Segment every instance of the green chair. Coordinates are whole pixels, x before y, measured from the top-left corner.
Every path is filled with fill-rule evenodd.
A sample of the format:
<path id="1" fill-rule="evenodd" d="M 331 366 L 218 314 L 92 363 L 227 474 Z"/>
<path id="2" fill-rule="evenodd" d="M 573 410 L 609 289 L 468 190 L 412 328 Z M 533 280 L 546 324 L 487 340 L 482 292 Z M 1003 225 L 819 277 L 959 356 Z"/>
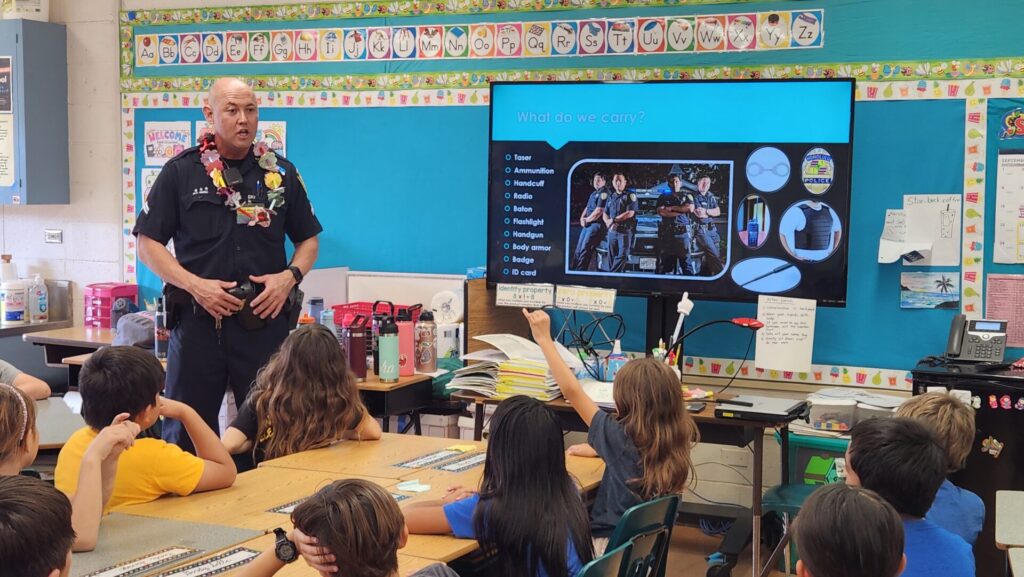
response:
<path id="1" fill-rule="evenodd" d="M 625 566 L 625 562 L 629 557 L 632 546 L 631 542 L 611 550 L 607 550 L 605 554 L 593 560 L 582 568 L 576 577 L 623 577 L 622 571 Z"/>
<path id="2" fill-rule="evenodd" d="M 619 574 L 625 577 L 651 577 L 658 574 L 659 568 L 663 571 L 669 543 L 669 528 L 662 526 L 635 536 L 630 541 L 631 549 L 623 571 Z"/>
<path id="3" fill-rule="evenodd" d="M 668 546 L 676 519 L 679 502 L 679 495 L 670 495 L 639 504 L 627 510 L 617 524 L 609 540 L 608 550 L 624 545 L 637 536 L 664 527 L 667 532 L 664 544 L 658 554 L 652 575 L 659 577 L 664 577 Z"/>
<path id="4" fill-rule="evenodd" d="M 764 514 L 773 513 L 781 517 L 781 527 L 779 532 L 776 536 L 777 544 L 772 548 L 784 547 L 783 552 L 786 576 L 790 574 L 792 568 L 791 563 L 791 534 L 790 530 L 791 520 L 795 518 L 804 502 L 820 485 L 790 484 L 788 485 L 778 485 L 769 489 L 762 497 L 762 507 Z M 769 564 L 775 560 L 769 559 Z"/>

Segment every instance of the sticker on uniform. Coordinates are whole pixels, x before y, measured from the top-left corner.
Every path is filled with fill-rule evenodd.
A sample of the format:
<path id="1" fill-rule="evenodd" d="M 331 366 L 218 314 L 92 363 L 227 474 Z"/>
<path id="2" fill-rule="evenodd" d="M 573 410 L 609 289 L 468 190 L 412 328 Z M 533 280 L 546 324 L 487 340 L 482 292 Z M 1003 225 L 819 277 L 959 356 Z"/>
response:
<path id="1" fill-rule="evenodd" d="M 476 453 L 461 458 L 433 468 L 440 470 L 456 473 L 462 472 L 483 464 L 486 459 L 486 453 Z"/>
<path id="2" fill-rule="evenodd" d="M 305 497 L 278 506 L 268 510 L 268 512 L 273 513 L 286 515 L 290 515 L 294 511 L 297 506 L 309 498 Z"/>
<path id="3" fill-rule="evenodd" d="M 93 572 L 82 577 L 129 577 L 145 573 L 157 567 L 192 556 L 201 552 L 197 550 L 183 547 L 170 547 Z"/>
<path id="4" fill-rule="evenodd" d="M 395 464 L 394 466 L 413 469 L 426 468 L 439 462 L 444 461 L 460 454 L 458 451 L 450 450 L 440 450 L 414 459 Z"/>
<path id="5" fill-rule="evenodd" d="M 206 577 L 221 574 L 246 564 L 258 556 L 260 552 L 244 547 L 237 547 L 217 555 L 175 568 L 171 570 L 155 575 L 154 577 Z"/>

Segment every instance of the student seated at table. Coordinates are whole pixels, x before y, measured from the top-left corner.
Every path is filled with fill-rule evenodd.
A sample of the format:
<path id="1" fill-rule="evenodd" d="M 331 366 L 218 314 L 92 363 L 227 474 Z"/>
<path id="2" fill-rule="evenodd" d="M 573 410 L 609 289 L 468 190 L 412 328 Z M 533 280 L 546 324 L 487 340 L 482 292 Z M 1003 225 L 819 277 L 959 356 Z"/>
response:
<path id="1" fill-rule="evenodd" d="M 232 455 L 251 454 L 254 465 L 263 461 L 325 446 L 342 439 L 376 440 L 381 438 L 381 428 L 365 408 L 358 391 L 355 376 L 335 335 L 321 324 L 304 326 L 292 332 L 265 366 L 257 374 L 255 385 L 243 403 L 234 422 L 225 431 L 221 441 Z"/>
<path id="2" fill-rule="evenodd" d="M 409 533 L 396 501 L 388 492 L 372 482 L 356 479 L 347 479 L 333 482 L 296 507 L 291 516 L 295 529 L 287 533 L 277 529 L 279 543 L 286 547 L 275 546 L 264 552 L 237 573 L 237 577 L 271 577 L 301 554 L 311 566 L 323 575 L 342 575 L 346 577 L 399 577 L 397 551 L 406 545 Z M 458 577 L 457 573 L 443 564 L 437 563 L 416 572 L 408 577 Z M 285 538 L 291 543 L 282 543 Z"/>
<path id="3" fill-rule="evenodd" d="M 904 526 L 906 565 L 903 577 L 972 577 L 976 574 L 972 548 L 963 539 L 925 518 L 946 475 L 948 464 L 946 453 L 929 427 L 917 420 L 894 417 L 870 419 L 859 423 L 850 430 L 850 441 L 846 454 L 847 483 L 873 490 L 889 502 L 902 517 Z"/>
<path id="4" fill-rule="evenodd" d="M 590 514 L 596 555 L 602 554 L 617 523 L 626 510 L 645 501 L 671 494 L 681 493 L 687 485 L 692 467 L 691 450 L 700 438 L 694 419 L 686 411 L 679 378 L 668 365 L 653 358 L 636 359 L 628 362 L 616 373 L 613 390 L 616 413 L 603 412 L 582 388 L 572 371 L 561 358 L 551 337 L 549 315 L 543 310 L 529 312 L 523 309 L 535 341 L 540 347 L 563 394 L 589 429 L 588 443 L 568 448 L 571 455 L 603 458 L 606 468 Z"/>
<path id="5" fill-rule="evenodd" d="M 5 577 L 66 577 L 70 572 L 72 543 L 76 537 L 72 525 L 72 507 L 66 496 L 50 485 L 38 479 L 16 475 L 0 477 L 0 573 Z"/>
<path id="6" fill-rule="evenodd" d="M 26 392 L 32 399 L 39 400 L 48 398 L 51 394 L 51 390 L 48 384 L 40 379 L 23 372 L 11 364 L 3 360 L 0 360 L 0 383 L 5 383 L 13 386 Z"/>
<path id="7" fill-rule="evenodd" d="M 839 483 L 823 486 L 810 495 L 804 503 L 794 525 L 794 537 L 799 559 L 796 565 L 796 577 L 898 577 L 906 564 L 903 523 L 898 513 L 887 501 L 872 491 Z"/>
<path id="8" fill-rule="evenodd" d="M 948 456 L 948 466 L 947 475 L 964 468 L 975 439 L 975 412 L 971 407 L 945 392 L 931 392 L 908 399 L 896 410 L 896 416 L 912 418 L 925 423 L 933 429 Z M 980 497 L 971 491 L 957 487 L 947 477 L 940 486 L 934 502 L 925 517 L 930 521 L 965 539 L 971 546 L 975 543 L 984 523 L 985 507 Z"/>
<path id="9" fill-rule="evenodd" d="M 192 408 L 182 403 L 161 397 L 164 381 L 164 372 L 160 363 L 151 352 L 134 347 L 113 346 L 100 349 L 83 365 L 79 378 L 79 389 L 82 399 L 82 416 L 87 426 L 75 432 L 59 453 L 55 474 L 55 485 L 68 495 L 74 493 L 86 449 L 97 435 L 100 428 L 121 413 L 129 413 L 132 421 L 144 430 L 150 427 L 161 417 L 175 419 L 181 422 L 193 441 L 197 455 L 193 455 L 160 439 L 137 439 L 133 448 L 121 455 L 110 499 L 104 510 L 122 505 L 150 502 L 166 494 L 184 495 L 228 487 L 233 484 L 236 474 L 235 465 L 217 436 Z"/>
<path id="10" fill-rule="evenodd" d="M 562 429 L 557 415 L 540 401 L 523 396 L 515 396 L 500 402 L 492 417 L 482 480 L 478 494 L 460 487 L 449 488 L 449 495 L 442 500 L 409 504 L 404 510 L 409 531 L 415 534 L 453 534 L 457 538 L 477 539 L 485 550 L 493 550 L 495 555 L 491 574 L 506 577 L 572 577 L 594 557 L 587 513 L 574 481 L 566 469 Z"/>
<path id="11" fill-rule="evenodd" d="M 137 424 L 129 421 L 127 413 L 116 416 L 111 425 L 103 428 L 86 450 L 83 457 L 78 479 L 77 490 L 70 498 L 73 507 L 72 524 L 76 534 L 73 546 L 75 551 L 90 551 L 96 546 L 103 505 L 109 497 L 119 458 L 123 451 L 132 445 L 140 430 Z M 16 476 L 35 461 L 39 445 L 35 405 L 26 392 L 6 384 L 0 384 L 0 476 Z"/>

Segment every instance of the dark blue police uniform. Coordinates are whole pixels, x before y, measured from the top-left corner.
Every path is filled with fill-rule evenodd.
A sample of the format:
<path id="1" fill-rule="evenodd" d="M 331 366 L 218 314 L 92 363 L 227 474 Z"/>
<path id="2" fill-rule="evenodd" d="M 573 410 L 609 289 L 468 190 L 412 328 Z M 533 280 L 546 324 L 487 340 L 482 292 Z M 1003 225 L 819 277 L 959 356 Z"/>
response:
<path id="1" fill-rule="evenodd" d="M 705 268 L 710 276 L 718 274 L 724 268 L 720 254 L 720 236 L 712 217 L 708 216 L 701 218 L 693 214 L 695 225 L 694 236 L 698 249 L 703 251 Z M 709 192 L 705 194 L 694 194 L 693 199 L 695 208 L 699 207 L 708 210 L 719 207 L 716 197 Z"/>
<path id="2" fill-rule="evenodd" d="M 571 265 L 572 270 L 588 271 L 595 252 L 600 243 L 606 238 L 607 227 L 599 216 L 596 220 L 583 227 L 580 234 Z M 591 193 L 585 211 L 588 217 L 598 208 L 605 208 L 608 196 L 607 188 L 603 187 Z"/>
<path id="3" fill-rule="evenodd" d="M 696 274 L 697 270 L 690 256 L 692 238 L 690 232 L 694 226 L 690 213 L 684 213 L 673 217 L 663 217 L 659 223 L 659 256 L 657 273 L 662 274 L 683 274 L 687 275 Z M 693 205 L 693 197 L 684 191 L 677 193 L 664 194 L 658 199 L 657 208 Z"/>
<path id="4" fill-rule="evenodd" d="M 278 155 L 277 165 L 285 170 L 282 180 L 284 204 L 275 208 L 269 227 L 237 224 L 235 211 L 227 207 L 201 162 L 198 147 L 192 147 L 166 163 L 153 185 L 133 232 L 136 236 L 143 235 L 163 244 L 173 239 L 176 258 L 183 268 L 202 278 L 245 283 L 249 277 L 282 272 L 289 266 L 285 250 L 285 235 L 296 245 L 322 232 L 294 164 Z M 258 371 L 278 348 L 289 332 L 287 310 L 272 319 L 268 318 L 263 329 L 251 330 L 242 329 L 235 316 L 224 318 L 218 332 L 214 319 L 193 300 L 193 306 L 184 306 L 177 325 L 171 332 L 165 395 L 193 407 L 213 430 L 218 431 L 218 413 L 226 388 L 230 385 L 237 407 L 244 401 Z M 263 179 L 266 173 L 250 150 L 243 160 L 223 159 L 227 166 L 238 168 L 245 181 L 235 189 L 242 194 L 242 202 L 269 204 Z M 162 438 L 192 451 L 192 443 L 181 423 L 175 420 L 165 420 Z"/>
<path id="5" fill-rule="evenodd" d="M 608 240 L 609 272 L 622 272 L 626 270 L 636 226 L 635 214 L 633 217 L 614 224 L 614 229 L 609 228 L 607 235 Z M 639 207 L 636 194 L 625 190 L 622 194 L 612 193 L 608 198 L 605 209 L 607 215 L 612 219 L 621 214 L 631 211 L 637 211 Z"/>

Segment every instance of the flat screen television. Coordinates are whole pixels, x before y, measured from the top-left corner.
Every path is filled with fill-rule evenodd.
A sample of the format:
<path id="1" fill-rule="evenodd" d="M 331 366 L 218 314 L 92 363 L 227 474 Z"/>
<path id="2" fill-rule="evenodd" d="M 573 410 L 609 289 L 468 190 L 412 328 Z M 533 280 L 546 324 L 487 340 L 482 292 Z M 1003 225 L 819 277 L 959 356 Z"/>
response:
<path id="1" fill-rule="evenodd" d="M 762 293 L 815 299 L 825 306 L 845 306 L 850 232 L 850 188 L 854 86 L 852 79 L 680 81 L 621 83 L 579 82 L 496 82 L 491 84 L 488 205 L 488 283 L 545 283 L 613 288 L 624 294 L 689 294 L 706 299 L 753 301 Z"/>

